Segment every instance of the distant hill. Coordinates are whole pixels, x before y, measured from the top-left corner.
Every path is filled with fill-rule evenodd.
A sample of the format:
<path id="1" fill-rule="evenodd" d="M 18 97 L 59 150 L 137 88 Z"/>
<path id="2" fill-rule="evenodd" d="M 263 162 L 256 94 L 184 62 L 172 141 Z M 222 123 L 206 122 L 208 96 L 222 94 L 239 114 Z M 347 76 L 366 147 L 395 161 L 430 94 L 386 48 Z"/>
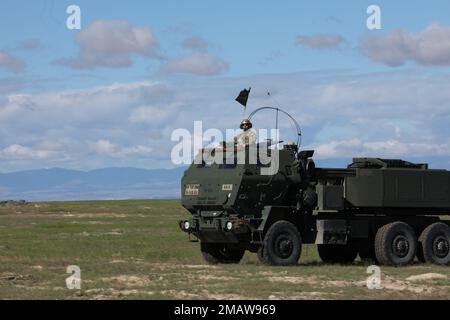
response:
<path id="1" fill-rule="evenodd" d="M 185 168 L 151 170 L 134 168 L 107 168 L 88 171 L 81 171 L 57 168 L 24 171 L 9 173 L 0 173 L 0 201 L 9 199 L 14 200 L 23 199 L 29 201 L 85 200 L 98 199 L 163 198 L 180 198 L 180 180 Z"/>

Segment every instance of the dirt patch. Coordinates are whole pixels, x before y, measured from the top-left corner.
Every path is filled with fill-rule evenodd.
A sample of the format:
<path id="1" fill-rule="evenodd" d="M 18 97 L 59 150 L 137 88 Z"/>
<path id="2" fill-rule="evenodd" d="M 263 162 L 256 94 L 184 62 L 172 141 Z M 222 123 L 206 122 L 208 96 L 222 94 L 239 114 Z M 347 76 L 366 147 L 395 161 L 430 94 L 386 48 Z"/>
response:
<path id="1" fill-rule="evenodd" d="M 99 300 L 108 300 L 115 299 L 128 296 L 131 295 L 135 295 L 139 294 L 144 295 L 152 295 L 155 293 L 151 291 L 142 291 L 134 289 L 126 290 L 119 290 L 112 288 L 107 288 L 105 289 L 92 289 L 84 291 L 84 294 L 88 296 L 90 298 L 88 299 Z"/>
<path id="2" fill-rule="evenodd" d="M 193 269 L 215 269 L 219 268 L 217 266 L 209 265 L 182 265 L 182 267 Z"/>
<path id="3" fill-rule="evenodd" d="M 445 275 L 437 273 L 426 273 L 424 274 L 416 275 L 406 278 L 407 281 L 415 282 L 416 281 L 420 281 L 439 280 L 445 279 L 449 278 Z"/>
<path id="4" fill-rule="evenodd" d="M 117 259 L 115 260 L 113 260 L 108 263 L 113 264 L 125 263 L 128 261 Z"/>
<path id="5" fill-rule="evenodd" d="M 261 271 L 263 272 L 258 272 L 259 275 L 266 277 L 276 277 L 282 275 L 287 275 L 287 271 L 276 272 L 266 271 Z"/>
<path id="6" fill-rule="evenodd" d="M 34 265 L 36 266 L 31 266 L 30 268 L 38 271 L 42 271 L 43 270 L 43 266 L 39 265 Z"/>
<path id="7" fill-rule="evenodd" d="M 127 216 L 126 214 L 108 213 L 67 213 L 56 215 L 54 216 L 61 217 L 68 217 L 87 218 L 100 218 L 98 217 L 105 218 L 126 218 Z"/>
<path id="8" fill-rule="evenodd" d="M 398 280 L 390 276 L 385 276 L 381 278 L 381 289 L 384 290 L 403 291 L 412 293 L 417 294 L 423 294 L 432 293 L 436 290 L 432 286 L 419 285 L 409 282 L 411 281 L 406 281 Z M 356 286 L 357 285 L 366 287 L 366 281 L 355 282 Z"/>
<path id="9" fill-rule="evenodd" d="M 198 280 L 206 280 L 223 281 L 230 281 L 237 280 L 237 278 L 226 276 L 205 275 L 204 275 L 200 275 L 193 277 Z"/>
<path id="10" fill-rule="evenodd" d="M 304 277 L 284 276 L 271 276 L 273 277 L 268 277 L 268 280 L 272 282 L 283 282 L 295 284 L 305 284 L 314 285 L 319 283 L 319 280 L 315 277 Z"/>
<path id="11" fill-rule="evenodd" d="M 123 235 L 123 231 L 119 229 L 114 229 L 110 232 L 103 233 L 106 235 L 116 235 L 120 236 Z"/>
<path id="12" fill-rule="evenodd" d="M 207 292 L 203 294 L 203 299 L 222 300 L 255 300 L 259 299 L 257 297 L 245 296 L 237 294 L 229 293 L 219 293 L 211 292 Z"/>
<path id="13" fill-rule="evenodd" d="M 19 281 L 32 280 L 34 279 L 33 275 L 29 274 L 21 274 L 7 273 L 4 273 L 0 274 L 0 281 Z"/>
<path id="14" fill-rule="evenodd" d="M 140 262 L 150 266 L 153 268 L 162 270 L 163 271 L 170 270 L 189 269 L 201 271 L 204 271 L 212 269 L 220 269 L 220 267 L 215 265 L 197 265 L 170 263 L 165 263 L 161 262 L 157 263 L 149 263 L 142 259 L 135 259 L 140 261 L 135 261 L 138 263 Z M 188 272 L 194 272 L 189 270 Z"/>
<path id="15" fill-rule="evenodd" d="M 430 293 L 435 290 L 434 289 L 434 288 L 427 286 L 419 286 L 411 285 L 410 283 L 401 281 L 394 281 L 390 282 L 382 282 L 382 285 L 383 289 L 401 291 L 407 291 L 418 294 L 423 293 Z"/>
<path id="16" fill-rule="evenodd" d="M 36 217 L 43 216 L 47 217 L 66 218 L 89 218 L 93 219 L 100 218 L 126 218 L 129 216 L 128 215 L 121 213 L 102 212 L 96 213 L 92 213 L 90 212 L 86 213 L 82 213 L 76 212 L 74 213 L 65 211 L 65 212 L 56 213 L 52 212 L 47 212 L 40 214 L 35 214 L 31 215 Z"/>
<path id="17" fill-rule="evenodd" d="M 59 236 L 64 237 L 101 237 L 107 235 L 119 236 L 123 236 L 124 234 L 122 230 L 116 229 L 114 229 L 109 232 L 86 232 L 86 231 L 75 233 L 70 233 L 64 232 L 58 233 Z"/>
<path id="18" fill-rule="evenodd" d="M 276 293 L 272 294 L 267 298 L 270 300 L 322 300 L 326 298 L 324 297 L 327 293 L 311 291 L 313 292 L 309 292 L 291 293 L 288 296 L 284 293 Z"/>
<path id="19" fill-rule="evenodd" d="M 93 221 L 71 221 L 70 224 L 80 224 L 97 225 L 104 225 L 113 224 L 110 222 Z"/>
<path id="20" fill-rule="evenodd" d="M 329 281 L 324 281 L 324 286 L 329 287 L 336 287 L 340 288 L 352 286 L 357 286 L 358 283 L 353 281 L 343 280 L 331 280 Z"/>
<path id="21" fill-rule="evenodd" d="M 340 288 L 353 286 L 357 286 L 361 285 L 358 282 L 346 280 L 328 280 L 314 276 L 304 277 L 282 276 L 274 276 L 267 278 L 273 282 L 283 282 L 295 284 L 303 284 L 312 285 L 323 288 L 329 287 Z"/>
<path id="22" fill-rule="evenodd" d="M 164 290 L 160 292 L 162 293 L 160 294 L 171 296 L 175 298 L 176 299 L 197 299 L 201 296 L 200 295 L 195 293 L 184 291 L 186 290 L 178 290 L 180 291 L 174 290 Z"/>
<path id="23" fill-rule="evenodd" d="M 207 290 L 203 290 L 196 292 L 190 292 L 183 290 L 162 290 L 161 294 L 174 297 L 176 299 L 197 299 L 220 300 L 253 300 L 258 298 L 253 297 L 245 296 L 233 293 L 228 293 L 212 292 Z"/>
<path id="24" fill-rule="evenodd" d="M 120 275 L 120 276 L 104 278 L 100 279 L 105 282 L 115 282 L 119 284 L 132 287 L 137 286 L 144 286 L 148 285 L 152 282 L 151 281 L 150 277 L 146 276 L 138 277 L 140 276 L 126 275 Z"/>
<path id="25" fill-rule="evenodd" d="M 271 282 L 282 282 L 296 284 L 303 284 L 312 285 L 323 288 L 336 288 L 359 287 L 366 287 L 366 281 L 338 280 L 326 280 L 313 276 L 305 277 L 277 276 L 273 276 L 268 278 Z M 444 275 L 437 276 L 436 274 L 427 275 L 420 277 L 414 276 L 407 279 L 407 281 L 398 280 L 390 276 L 383 276 L 381 284 L 383 289 L 387 290 L 402 291 L 406 291 L 417 294 L 424 293 L 431 293 L 436 289 L 431 286 L 419 285 L 412 282 L 427 279 L 444 279 Z M 302 291 L 301 296 L 306 295 Z"/>

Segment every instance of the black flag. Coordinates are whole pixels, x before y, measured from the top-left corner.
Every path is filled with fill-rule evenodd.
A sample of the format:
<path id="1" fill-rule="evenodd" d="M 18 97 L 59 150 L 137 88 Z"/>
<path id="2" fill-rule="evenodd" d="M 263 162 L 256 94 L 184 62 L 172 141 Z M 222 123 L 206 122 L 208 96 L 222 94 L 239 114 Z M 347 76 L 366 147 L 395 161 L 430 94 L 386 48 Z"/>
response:
<path id="1" fill-rule="evenodd" d="M 247 89 L 242 90 L 238 96 L 235 100 L 245 107 L 246 107 L 247 102 L 251 89 L 250 87 L 247 91 Z"/>

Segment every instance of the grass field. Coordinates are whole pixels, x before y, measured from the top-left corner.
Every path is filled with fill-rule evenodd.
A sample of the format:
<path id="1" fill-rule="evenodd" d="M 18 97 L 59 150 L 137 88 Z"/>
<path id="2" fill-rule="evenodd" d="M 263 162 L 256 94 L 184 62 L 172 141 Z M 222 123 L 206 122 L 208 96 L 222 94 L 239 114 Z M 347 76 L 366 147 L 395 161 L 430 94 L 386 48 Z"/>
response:
<path id="1" fill-rule="evenodd" d="M 255 255 L 248 252 L 240 264 L 211 266 L 205 264 L 201 256 L 198 243 L 187 242 L 187 235 L 179 231 L 177 221 L 188 216 L 178 201 L 153 200 L 111 201 L 34 203 L 20 206 L 0 206 L 0 298 L 5 299 L 217 299 L 433 299 L 450 299 L 450 268 L 419 264 L 400 268 L 382 267 L 382 289 L 370 290 L 366 288 L 367 265 L 359 261 L 350 266 L 327 265 L 320 263 L 314 246 L 305 246 L 299 265 L 291 267 L 271 267 L 260 265 Z M 81 268 L 82 290 L 68 290 L 65 285 L 66 269 L 68 265 L 77 265 Z"/>

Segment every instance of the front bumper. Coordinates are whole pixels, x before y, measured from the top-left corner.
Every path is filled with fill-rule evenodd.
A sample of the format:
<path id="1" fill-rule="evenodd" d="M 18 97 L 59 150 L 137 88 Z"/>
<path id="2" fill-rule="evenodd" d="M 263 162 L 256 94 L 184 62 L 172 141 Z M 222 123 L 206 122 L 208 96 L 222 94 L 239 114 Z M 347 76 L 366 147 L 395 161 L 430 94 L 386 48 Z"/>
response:
<path id="1" fill-rule="evenodd" d="M 179 221 L 179 226 L 182 231 L 196 236 L 201 242 L 218 243 L 239 243 L 241 240 L 251 234 L 248 220 L 240 219 L 230 219 L 226 217 L 208 218 L 202 217 L 195 217 L 188 220 Z M 189 228 L 185 228 L 188 224 Z"/>

